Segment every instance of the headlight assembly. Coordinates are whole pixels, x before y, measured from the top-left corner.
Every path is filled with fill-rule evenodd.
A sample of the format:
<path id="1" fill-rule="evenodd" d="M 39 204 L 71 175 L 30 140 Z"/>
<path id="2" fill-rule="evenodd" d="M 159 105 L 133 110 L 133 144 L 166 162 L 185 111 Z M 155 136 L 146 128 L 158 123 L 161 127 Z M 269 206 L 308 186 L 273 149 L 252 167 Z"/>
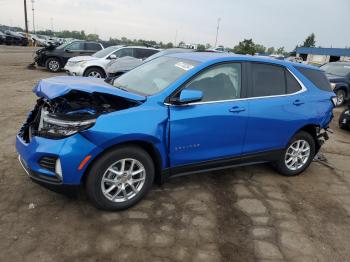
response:
<path id="1" fill-rule="evenodd" d="M 65 137 L 70 136 L 79 132 L 87 129 L 93 126 L 97 119 L 73 120 L 59 119 L 55 116 L 51 116 L 47 111 L 42 110 L 42 112 L 38 129 L 38 133 L 42 136 L 52 138 L 61 138 Z"/>

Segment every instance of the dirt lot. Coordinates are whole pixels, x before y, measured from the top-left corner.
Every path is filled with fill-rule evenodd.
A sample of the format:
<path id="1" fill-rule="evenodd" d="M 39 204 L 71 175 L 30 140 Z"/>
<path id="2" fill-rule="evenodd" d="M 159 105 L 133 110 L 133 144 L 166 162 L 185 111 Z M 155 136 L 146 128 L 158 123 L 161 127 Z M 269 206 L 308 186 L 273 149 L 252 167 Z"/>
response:
<path id="1" fill-rule="evenodd" d="M 33 48 L 10 47 L 0 46 L 0 142 L 0 261 L 120 261 L 126 259 L 130 261 L 315 261 L 350 261 L 350 133 L 341 130 L 335 125 L 341 109 L 335 110 L 336 116 L 332 127 L 335 132 L 322 150 L 332 167 L 315 162 L 302 176 L 289 178 L 279 176 L 267 165 L 260 165 L 173 179 L 161 187 L 155 185 L 146 199 L 132 209 L 123 212 L 111 213 L 97 211 L 83 196 L 74 200 L 49 191 L 30 181 L 18 163 L 14 142 L 16 133 L 36 99 L 31 89 L 39 79 L 55 75 L 42 70 L 27 70 L 26 66 L 32 59 Z"/>

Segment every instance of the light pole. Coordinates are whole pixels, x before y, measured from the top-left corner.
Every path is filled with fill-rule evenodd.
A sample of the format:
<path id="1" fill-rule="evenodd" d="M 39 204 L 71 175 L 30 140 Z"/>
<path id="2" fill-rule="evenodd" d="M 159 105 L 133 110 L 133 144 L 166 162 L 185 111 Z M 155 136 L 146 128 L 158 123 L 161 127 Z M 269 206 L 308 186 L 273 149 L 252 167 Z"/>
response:
<path id="1" fill-rule="evenodd" d="M 32 4 L 32 8 L 33 22 L 33 31 L 35 35 L 35 27 L 34 12 L 34 0 L 31 0 Z"/>
<path id="2" fill-rule="evenodd" d="M 52 34 L 54 29 L 53 26 L 53 18 L 51 16 L 50 20 L 51 24 L 51 28 Z"/>
<path id="3" fill-rule="evenodd" d="M 177 38 L 178 30 L 176 28 L 175 38 L 174 47 L 176 47 Z"/>
<path id="4" fill-rule="evenodd" d="M 219 27 L 221 19 L 222 18 L 218 18 L 217 23 L 217 29 L 215 43 L 214 47 L 216 47 L 217 43 L 218 35 L 219 31 Z"/>
<path id="5" fill-rule="evenodd" d="M 24 7 L 25 21 L 25 26 L 26 34 L 28 34 L 28 26 L 27 13 L 27 9 L 26 0 L 24 0 Z M 12 25 L 12 19 L 11 21 L 11 27 Z"/>

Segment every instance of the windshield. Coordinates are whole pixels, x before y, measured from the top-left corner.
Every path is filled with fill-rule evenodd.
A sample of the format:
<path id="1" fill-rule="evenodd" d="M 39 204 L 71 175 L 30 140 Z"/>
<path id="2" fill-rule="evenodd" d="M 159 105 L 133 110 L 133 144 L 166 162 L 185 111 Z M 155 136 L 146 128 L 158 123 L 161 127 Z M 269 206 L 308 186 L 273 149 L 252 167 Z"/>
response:
<path id="1" fill-rule="evenodd" d="M 102 58 L 108 55 L 112 52 L 120 48 L 119 46 L 111 46 L 109 47 L 108 47 L 97 52 L 92 55 L 94 57 L 98 58 Z"/>
<path id="2" fill-rule="evenodd" d="M 328 74 L 345 77 L 349 75 L 350 73 L 350 63 L 349 65 L 343 64 L 327 64 L 321 67 L 321 69 L 322 69 Z"/>
<path id="3" fill-rule="evenodd" d="M 146 95 L 152 95 L 159 92 L 163 90 L 187 72 L 200 63 L 190 60 L 183 59 L 172 57 L 163 56 L 141 65 L 132 70 L 116 79 L 113 84 L 115 86 L 125 90 Z"/>

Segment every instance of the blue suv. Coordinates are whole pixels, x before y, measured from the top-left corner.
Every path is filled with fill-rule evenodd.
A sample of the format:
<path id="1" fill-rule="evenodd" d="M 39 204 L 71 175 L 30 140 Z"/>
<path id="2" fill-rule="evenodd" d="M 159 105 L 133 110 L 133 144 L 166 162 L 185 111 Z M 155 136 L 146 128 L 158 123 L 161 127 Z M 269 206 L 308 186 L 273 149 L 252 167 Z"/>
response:
<path id="1" fill-rule="evenodd" d="M 42 80 L 32 89 L 39 98 L 34 109 L 17 135 L 16 144 L 20 162 L 27 173 L 33 180 L 52 188 L 63 188 L 84 185 L 89 198 L 99 209 L 118 210 L 130 207 L 144 197 L 154 181 L 163 183 L 168 177 L 236 166 L 270 162 L 280 174 L 288 176 L 298 175 L 308 167 L 323 142 L 328 139 L 327 128 L 333 116 L 332 111 L 336 102 L 336 98 L 324 73 L 316 67 L 265 58 L 230 55 L 222 53 L 206 53 L 194 52 L 167 55 L 148 62 L 117 78 L 110 84 L 98 79 L 62 76 Z"/>

